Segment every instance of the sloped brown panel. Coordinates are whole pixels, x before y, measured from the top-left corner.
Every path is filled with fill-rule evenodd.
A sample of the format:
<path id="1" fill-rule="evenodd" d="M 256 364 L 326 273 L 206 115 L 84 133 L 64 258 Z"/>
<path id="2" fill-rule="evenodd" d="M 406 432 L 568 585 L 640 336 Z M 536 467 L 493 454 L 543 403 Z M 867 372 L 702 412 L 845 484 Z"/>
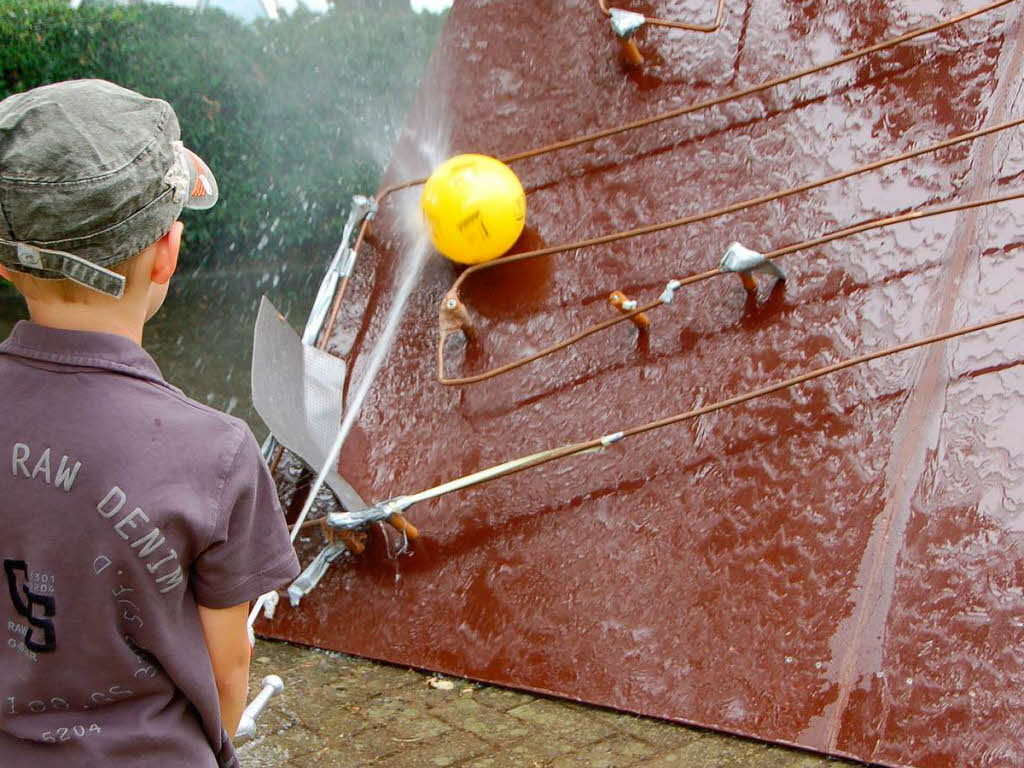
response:
<path id="1" fill-rule="evenodd" d="M 968 766 L 1024 764 L 1024 565 L 1024 371 L 1019 327 L 1011 326 L 885 360 L 624 444 L 445 497 L 409 512 L 425 537 L 406 555 L 391 561 L 379 536 L 354 564 L 334 566 L 315 594 L 259 628 L 271 636 L 891 765 Z M 674 304 L 654 314 L 647 340 L 626 323 L 558 355 L 491 381 L 457 390 L 434 380 L 437 306 L 457 272 L 438 256 L 428 262 L 394 346 L 342 455 L 341 472 L 369 502 L 413 492 L 491 464 L 681 411 L 867 351 L 1015 310 L 1024 305 L 1024 204 L 1011 204 L 892 227 L 784 258 L 790 283 L 756 304 L 733 278 L 718 278 L 680 292 Z M 529 225 L 519 251 L 671 219 L 763 194 L 1023 114 L 1021 8 L 1016 3 L 946 32 L 749 99 L 515 166 L 529 193 Z M 754 0 L 727 3 L 724 28 L 712 35 L 650 29 L 639 35 L 648 68 L 627 76 L 597 2 L 478 2 L 456 4 L 398 152 L 385 183 L 422 171 L 413 148 L 436 134 L 435 116 L 447 116 L 453 150 L 504 155 L 725 93 L 885 39 L 975 4 L 828 0 Z M 1021 134 L 1012 132 L 688 228 L 491 270 L 469 284 L 462 295 L 478 324 L 479 342 L 449 352 L 450 373 L 469 374 L 515 359 L 612 313 L 604 298 L 616 288 L 644 301 L 657 296 L 668 279 L 712 267 L 732 240 L 763 251 L 881 215 L 1005 192 L 1022 182 Z M 397 265 L 406 249 L 393 198 L 375 223 L 331 344 L 358 379 L 389 305 Z M 698 18 L 707 2 L 631 4 L 633 10 Z M 307 561 L 319 543 L 311 538 L 300 550 Z"/>

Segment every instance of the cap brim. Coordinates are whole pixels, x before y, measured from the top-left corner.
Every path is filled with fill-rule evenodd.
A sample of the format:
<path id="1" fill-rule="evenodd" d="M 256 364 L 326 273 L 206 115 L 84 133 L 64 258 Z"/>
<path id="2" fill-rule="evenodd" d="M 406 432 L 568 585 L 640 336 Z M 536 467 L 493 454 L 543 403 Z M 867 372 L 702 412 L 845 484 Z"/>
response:
<path id="1" fill-rule="evenodd" d="M 185 203 L 185 208 L 197 210 L 205 210 L 213 207 L 219 199 L 219 190 L 215 177 L 210 169 L 200 157 L 185 147 L 185 152 L 188 158 L 189 182 L 189 188 L 188 197 Z"/>

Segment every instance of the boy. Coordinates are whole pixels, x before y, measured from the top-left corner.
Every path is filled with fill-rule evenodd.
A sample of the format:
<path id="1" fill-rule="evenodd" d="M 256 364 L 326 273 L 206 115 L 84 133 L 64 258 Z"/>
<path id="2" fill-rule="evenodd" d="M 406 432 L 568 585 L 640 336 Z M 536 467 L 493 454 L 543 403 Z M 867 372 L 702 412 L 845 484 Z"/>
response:
<path id="1" fill-rule="evenodd" d="M 246 700 L 249 656 L 246 622 L 249 601 L 295 577 L 299 570 L 269 472 L 246 425 L 189 399 L 164 381 L 156 365 L 140 346 L 145 322 L 161 307 L 177 262 L 182 226 L 177 220 L 182 207 L 207 208 L 216 203 L 217 186 L 207 166 L 180 143 L 178 121 L 170 105 L 103 81 L 83 79 L 44 87 L 0 101 L 0 271 L 26 299 L 33 322 L 20 322 L 0 348 L 0 499 L 0 765 L 9 768 L 36 766 L 200 767 L 238 765 L 230 740 Z"/>

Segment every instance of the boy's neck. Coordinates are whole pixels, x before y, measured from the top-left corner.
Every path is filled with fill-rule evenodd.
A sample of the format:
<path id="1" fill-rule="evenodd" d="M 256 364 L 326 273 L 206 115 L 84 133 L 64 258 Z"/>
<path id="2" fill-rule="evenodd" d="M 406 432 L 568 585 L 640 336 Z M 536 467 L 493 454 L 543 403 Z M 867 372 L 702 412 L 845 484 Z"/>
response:
<path id="1" fill-rule="evenodd" d="M 140 317 L 124 316 L 119 313 L 112 313 L 107 310 L 98 312 L 96 307 L 85 305 L 67 305 L 57 306 L 43 302 L 29 301 L 27 301 L 32 321 L 40 325 L 63 330 L 72 330 L 115 334 L 127 338 L 141 346 L 145 320 Z"/>

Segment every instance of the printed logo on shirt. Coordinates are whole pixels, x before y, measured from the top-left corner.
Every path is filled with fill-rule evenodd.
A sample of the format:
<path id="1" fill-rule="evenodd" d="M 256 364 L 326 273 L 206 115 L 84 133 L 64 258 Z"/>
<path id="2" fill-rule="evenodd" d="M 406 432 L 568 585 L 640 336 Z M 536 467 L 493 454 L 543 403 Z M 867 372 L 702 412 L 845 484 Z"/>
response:
<path id="1" fill-rule="evenodd" d="M 24 643 L 26 648 L 37 653 L 48 653 L 56 650 L 56 638 L 53 618 L 55 614 L 55 599 L 51 596 L 39 594 L 30 590 L 28 585 L 29 573 L 25 560 L 4 559 L 3 564 L 10 597 L 15 609 L 27 622 L 29 626 L 25 628 Z M 40 609 L 42 616 L 37 615 L 36 608 Z"/>

